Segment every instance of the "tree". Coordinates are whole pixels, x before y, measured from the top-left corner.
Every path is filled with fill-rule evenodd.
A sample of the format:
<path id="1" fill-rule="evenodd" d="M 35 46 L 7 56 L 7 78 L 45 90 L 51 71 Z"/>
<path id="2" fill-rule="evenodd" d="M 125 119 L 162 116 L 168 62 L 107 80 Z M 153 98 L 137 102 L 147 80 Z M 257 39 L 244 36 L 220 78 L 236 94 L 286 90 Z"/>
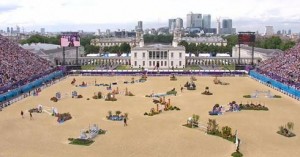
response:
<path id="1" fill-rule="evenodd" d="M 189 45 L 185 40 L 181 40 L 183 41 L 180 41 L 178 45 L 184 46 L 186 50 L 188 49 L 188 45 Z"/>
<path id="2" fill-rule="evenodd" d="M 196 44 L 194 43 L 190 43 L 188 46 L 188 51 L 187 52 L 195 53 L 197 50 Z"/>
<path id="3" fill-rule="evenodd" d="M 85 49 L 85 54 L 95 53 L 99 53 L 100 47 L 99 46 L 87 45 L 83 48 Z"/>
<path id="4" fill-rule="evenodd" d="M 129 44 L 127 43 L 122 43 L 120 46 L 120 52 L 123 53 L 127 53 L 127 56 L 131 50 L 131 48 Z"/>

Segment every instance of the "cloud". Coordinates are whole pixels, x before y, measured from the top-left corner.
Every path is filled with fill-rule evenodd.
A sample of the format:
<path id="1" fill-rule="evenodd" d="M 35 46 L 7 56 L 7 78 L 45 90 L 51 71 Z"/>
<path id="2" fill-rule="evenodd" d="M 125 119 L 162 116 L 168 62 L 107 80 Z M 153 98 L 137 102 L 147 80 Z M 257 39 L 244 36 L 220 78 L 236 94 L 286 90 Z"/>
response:
<path id="1" fill-rule="evenodd" d="M 0 0 L 0 22 L 3 27 L 17 25 L 19 25 L 29 29 L 34 28 L 51 26 L 51 28 L 66 29 L 62 26 L 68 25 L 68 29 L 72 26 L 75 28 L 87 28 L 86 26 L 96 25 L 90 28 L 90 30 L 95 28 L 95 26 L 102 29 L 109 24 L 113 24 L 111 28 L 126 28 L 133 25 L 132 30 L 137 21 L 142 20 L 147 28 L 147 23 L 152 23 L 148 27 L 153 27 L 153 23 L 161 26 L 162 23 L 167 24 L 167 19 L 181 17 L 186 23 L 186 14 L 190 12 L 208 14 L 212 14 L 212 24 L 214 27 L 217 17 L 226 18 L 232 18 L 235 26 L 245 28 L 245 26 L 252 29 L 251 24 L 259 26 L 263 29 L 265 25 L 277 24 L 280 25 L 280 21 L 289 21 L 288 23 L 299 20 L 298 9 L 300 2 L 299 0 L 290 0 L 286 3 L 281 0 L 246 0 L 248 1 L 234 0 L 227 1 L 221 0 L 211 0 L 207 1 L 191 0 L 153 0 L 149 1 L 131 0 L 70 0 Z M 276 24 L 275 20 L 279 20 Z M 243 25 L 245 23 L 248 25 Z M 298 27 L 298 32 L 300 27 Z"/>
<path id="2" fill-rule="evenodd" d="M 21 7 L 17 5 L 7 5 L 1 6 L 0 4 L 0 14 L 4 12 L 7 12 L 15 10 Z"/>

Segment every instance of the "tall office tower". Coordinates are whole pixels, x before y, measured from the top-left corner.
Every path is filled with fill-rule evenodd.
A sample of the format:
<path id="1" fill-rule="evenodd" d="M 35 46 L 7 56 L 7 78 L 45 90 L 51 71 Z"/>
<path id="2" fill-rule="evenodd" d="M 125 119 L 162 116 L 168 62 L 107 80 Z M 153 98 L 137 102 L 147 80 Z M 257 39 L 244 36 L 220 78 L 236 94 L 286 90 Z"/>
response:
<path id="1" fill-rule="evenodd" d="M 11 34 L 15 33 L 14 32 L 13 28 L 12 26 L 10 30 Z"/>
<path id="2" fill-rule="evenodd" d="M 44 35 L 45 33 L 45 28 L 41 28 L 41 34 Z"/>
<path id="3" fill-rule="evenodd" d="M 222 22 L 222 32 L 221 30 L 222 34 L 233 34 L 234 32 L 233 33 L 234 29 L 232 27 L 232 19 L 223 19 Z"/>
<path id="4" fill-rule="evenodd" d="M 202 28 L 202 14 L 197 14 L 189 13 L 191 14 L 187 14 L 187 20 L 186 27 L 189 28 Z"/>
<path id="5" fill-rule="evenodd" d="M 143 30 L 143 22 L 142 21 L 138 21 L 138 29 Z"/>
<path id="6" fill-rule="evenodd" d="M 177 18 L 176 21 L 176 27 L 180 28 L 181 30 L 183 27 L 183 19 L 179 18 Z"/>
<path id="7" fill-rule="evenodd" d="M 99 29 L 97 31 L 99 36 L 100 34 L 101 36 L 101 30 Z"/>
<path id="8" fill-rule="evenodd" d="M 20 32 L 20 27 L 18 26 L 15 27 L 17 28 L 16 33 L 19 34 Z"/>
<path id="9" fill-rule="evenodd" d="M 168 24 L 169 30 L 170 32 L 174 30 L 174 28 L 172 28 L 173 22 L 177 21 L 175 20 L 177 19 L 170 19 L 168 20 Z"/>
<path id="10" fill-rule="evenodd" d="M 10 33 L 10 29 L 11 28 L 7 27 L 7 33 Z"/>
<path id="11" fill-rule="evenodd" d="M 202 25 L 203 29 L 210 29 L 211 27 L 211 15 L 209 14 L 204 14 L 203 17 L 203 22 L 202 20 L 203 27 Z"/>
<path id="12" fill-rule="evenodd" d="M 288 35 L 291 35 L 292 33 L 291 29 L 288 30 Z"/>
<path id="13" fill-rule="evenodd" d="M 274 35 L 274 31 L 273 26 L 265 26 L 265 36 L 270 36 Z"/>
<path id="14" fill-rule="evenodd" d="M 111 35 L 110 30 L 111 29 L 106 29 L 106 36 L 110 37 L 109 36 Z"/>
<path id="15" fill-rule="evenodd" d="M 220 35 L 221 33 L 221 25 L 220 18 L 217 18 L 217 34 Z"/>

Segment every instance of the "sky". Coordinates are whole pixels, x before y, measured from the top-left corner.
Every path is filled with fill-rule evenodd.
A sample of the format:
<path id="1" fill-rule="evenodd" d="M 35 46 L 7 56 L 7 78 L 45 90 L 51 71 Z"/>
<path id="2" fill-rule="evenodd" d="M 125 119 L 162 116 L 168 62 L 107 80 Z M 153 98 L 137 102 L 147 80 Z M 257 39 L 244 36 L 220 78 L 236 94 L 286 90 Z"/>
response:
<path id="1" fill-rule="evenodd" d="M 191 12 L 205 14 L 211 14 L 212 18 L 212 26 L 215 27 L 217 18 L 229 18 L 233 19 L 233 26 L 237 28 L 237 31 L 256 31 L 263 32 L 266 25 L 273 25 L 275 31 L 284 29 L 286 30 L 290 29 L 294 32 L 300 32 L 300 0 L 206 0 L 113 0 L 0 0 L 0 29 L 6 30 L 6 27 L 14 27 L 19 26 L 27 31 L 34 30 L 39 31 L 43 27 L 48 31 L 75 31 L 79 30 L 92 31 L 111 29 L 111 30 L 122 29 L 130 30 L 134 29 L 138 21 L 143 21 L 144 28 L 155 28 L 167 26 L 168 19 L 180 17 L 184 20 L 184 27 L 186 24 L 186 15 Z"/>

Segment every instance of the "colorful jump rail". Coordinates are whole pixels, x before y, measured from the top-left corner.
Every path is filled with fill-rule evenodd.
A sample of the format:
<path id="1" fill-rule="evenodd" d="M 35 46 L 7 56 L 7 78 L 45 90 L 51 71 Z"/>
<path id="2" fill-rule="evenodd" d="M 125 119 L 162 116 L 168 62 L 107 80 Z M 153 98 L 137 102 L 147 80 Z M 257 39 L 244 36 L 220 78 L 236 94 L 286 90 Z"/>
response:
<path id="1" fill-rule="evenodd" d="M 298 100 L 300 100 L 300 91 L 294 88 L 277 81 L 261 74 L 257 73 L 258 72 L 251 70 L 253 71 L 250 71 L 249 75 L 253 78 L 258 80 L 262 83 L 270 86 L 276 89 L 285 94 L 294 98 Z"/>

